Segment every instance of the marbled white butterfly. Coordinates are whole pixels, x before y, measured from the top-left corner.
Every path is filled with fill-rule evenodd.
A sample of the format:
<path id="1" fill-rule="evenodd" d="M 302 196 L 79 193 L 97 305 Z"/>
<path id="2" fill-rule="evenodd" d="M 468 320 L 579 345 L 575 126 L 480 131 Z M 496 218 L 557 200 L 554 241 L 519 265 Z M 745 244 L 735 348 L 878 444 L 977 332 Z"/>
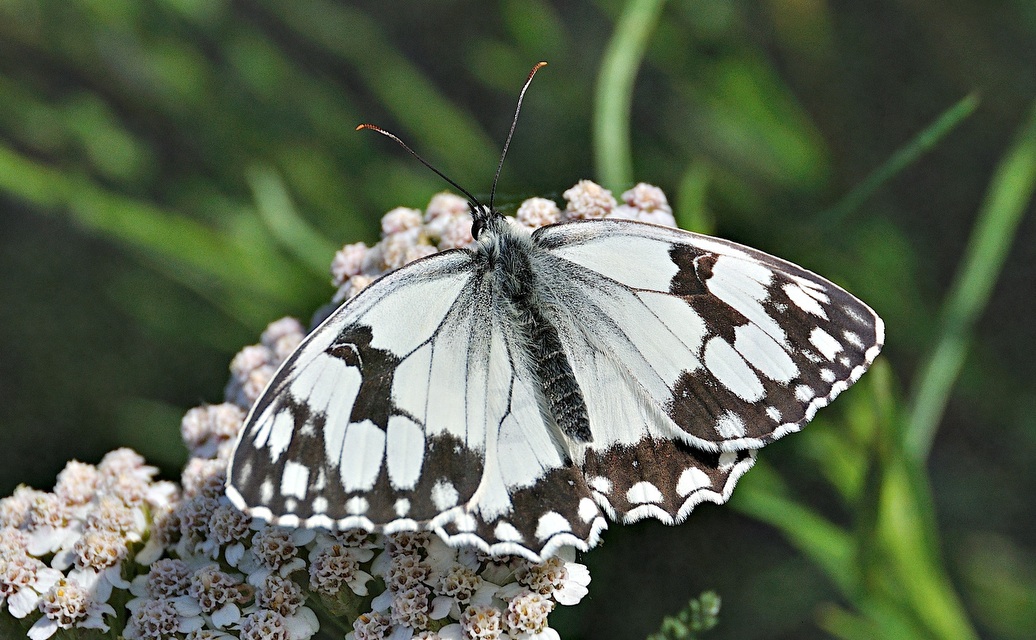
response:
<path id="1" fill-rule="evenodd" d="M 800 428 L 866 371 L 883 345 L 883 322 L 868 306 L 829 281 L 788 262 L 729 241 L 629 220 L 595 220 L 556 224 L 528 233 L 465 192 L 472 204 L 474 246 L 429 255 L 379 279 L 333 313 L 285 361 L 249 415 L 232 460 L 226 492 L 236 506 L 279 525 L 382 531 L 434 530 L 451 545 L 473 545 L 495 555 L 518 554 L 537 561 L 568 545 L 584 550 L 594 545 L 610 520 L 627 523 L 650 517 L 671 524 L 681 522 L 700 501 L 724 502 L 763 445 Z"/>

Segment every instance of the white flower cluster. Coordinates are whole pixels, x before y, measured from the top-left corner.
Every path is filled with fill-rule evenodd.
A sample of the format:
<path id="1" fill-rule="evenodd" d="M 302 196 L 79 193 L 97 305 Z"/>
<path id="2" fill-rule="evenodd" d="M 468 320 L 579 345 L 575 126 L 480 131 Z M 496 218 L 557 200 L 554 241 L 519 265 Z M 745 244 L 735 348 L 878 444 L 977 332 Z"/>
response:
<path id="1" fill-rule="evenodd" d="M 3 610 L 15 621 L 32 620 L 27 637 L 42 640 L 66 629 L 94 629 L 107 633 L 113 625 L 125 640 L 307 640 L 318 636 L 362 640 L 559 640 L 547 619 L 557 605 L 576 605 L 587 593 L 590 573 L 569 554 L 536 565 L 520 557 L 490 557 L 472 548 L 453 549 L 432 533 L 373 534 L 356 530 L 332 533 L 270 527 L 236 510 L 224 494 L 227 464 L 248 410 L 259 397 L 278 366 L 300 343 L 307 332 L 300 322 L 286 317 L 269 325 L 257 345 L 246 347 L 233 358 L 224 404 L 196 407 L 185 414 L 180 429 L 190 455 L 179 485 L 153 479 L 157 471 L 130 449 L 113 450 L 97 466 L 71 461 L 59 475 L 53 493 L 22 487 L 0 502 L 0 632 L 6 629 Z M 382 274 L 438 251 L 471 245 L 471 218 L 466 200 L 444 192 L 435 196 L 424 212 L 398 207 L 382 219 L 383 240 L 371 248 L 359 243 L 344 246 L 331 266 L 337 303 L 352 296 Z M 521 204 L 512 222 L 530 229 L 566 220 L 619 217 L 673 225 L 671 211 L 660 189 L 642 183 L 624 194 L 622 206 L 603 187 L 583 180 L 564 194 L 568 207 L 563 211 L 552 201 L 535 197 Z M 128 610 L 118 614 L 112 603 Z"/>
<path id="2" fill-rule="evenodd" d="M 263 333 L 259 344 L 246 347 L 233 358 L 230 366 L 231 376 L 225 391 L 226 400 L 246 410 L 257 400 L 276 370 L 277 366 L 294 351 L 307 333 L 299 321 L 292 318 L 284 318 L 270 324 Z M 193 449 L 194 445 L 185 431 L 185 442 Z M 195 437 L 201 436 L 200 431 Z"/>
<path id="3" fill-rule="evenodd" d="M 155 549 L 144 544 L 149 535 L 150 514 L 165 511 L 178 500 L 178 489 L 173 483 L 152 481 L 157 469 L 145 465 L 142 457 L 127 448 L 109 452 L 97 466 L 71 461 L 59 475 L 53 492 L 43 492 L 23 486 L 17 488 L 12 496 L 0 500 L 0 604 L 6 604 L 7 614 L 19 620 L 37 616 L 27 635 L 34 640 L 46 639 L 63 629 L 95 629 L 106 633 L 116 613 L 109 601 L 130 587 L 125 567 L 132 558 L 146 559 Z"/>
<path id="4" fill-rule="evenodd" d="M 671 209 L 664 194 L 660 188 L 644 183 L 640 183 L 622 194 L 623 204 L 618 204 L 610 191 L 588 180 L 583 180 L 562 194 L 568 204 L 565 213 L 566 219 L 630 219 L 665 226 L 675 227 L 676 223 Z"/>
<path id="5" fill-rule="evenodd" d="M 448 546 L 436 535 L 422 532 L 368 537 L 365 547 L 370 555 L 369 574 L 360 568 L 361 575 L 376 576 L 375 585 L 386 585 L 371 601 L 370 610 L 355 618 L 352 632 L 346 636 L 347 640 L 407 640 L 414 638 L 452 640 L 559 639 L 558 634 L 548 626 L 547 617 L 557 604 L 573 605 L 586 595 L 591 576 L 583 565 L 557 557 L 536 565 L 517 557 L 493 558 L 471 548 L 454 549 Z"/>

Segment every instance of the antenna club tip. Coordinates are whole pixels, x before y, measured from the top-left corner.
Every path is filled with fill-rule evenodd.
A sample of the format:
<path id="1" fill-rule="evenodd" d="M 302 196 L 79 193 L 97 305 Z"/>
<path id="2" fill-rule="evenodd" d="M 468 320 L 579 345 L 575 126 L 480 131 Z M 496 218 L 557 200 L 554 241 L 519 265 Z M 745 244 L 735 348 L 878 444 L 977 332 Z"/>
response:
<path id="1" fill-rule="evenodd" d="M 538 69 L 546 66 L 549 64 L 545 61 L 540 61 L 535 65 L 536 69 Z"/>
<path id="2" fill-rule="evenodd" d="M 355 129 L 353 130 L 357 131 L 374 128 L 373 127 L 373 125 L 366 123 L 362 123 L 358 125 L 357 125 Z"/>

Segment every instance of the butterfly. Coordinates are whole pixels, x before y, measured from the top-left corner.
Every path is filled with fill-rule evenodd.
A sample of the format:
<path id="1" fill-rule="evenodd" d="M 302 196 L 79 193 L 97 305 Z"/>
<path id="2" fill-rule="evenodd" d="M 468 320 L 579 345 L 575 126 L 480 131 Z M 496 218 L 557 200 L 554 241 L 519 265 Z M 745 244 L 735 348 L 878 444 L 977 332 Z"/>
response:
<path id="1" fill-rule="evenodd" d="M 604 219 L 560 223 L 529 232 L 466 193 L 471 201 L 474 245 L 427 256 L 380 278 L 335 311 L 287 358 L 249 413 L 228 470 L 227 495 L 236 506 L 275 525 L 393 532 L 432 530 L 453 546 L 471 545 L 493 555 L 520 555 L 536 562 L 570 546 L 584 551 L 596 544 L 609 521 L 628 523 L 651 517 L 669 524 L 681 522 L 702 501 L 724 503 L 763 445 L 803 427 L 818 410 L 859 379 L 880 352 L 884 337 L 883 321 L 868 306 L 833 283 L 789 262 L 726 240 L 630 220 Z"/>

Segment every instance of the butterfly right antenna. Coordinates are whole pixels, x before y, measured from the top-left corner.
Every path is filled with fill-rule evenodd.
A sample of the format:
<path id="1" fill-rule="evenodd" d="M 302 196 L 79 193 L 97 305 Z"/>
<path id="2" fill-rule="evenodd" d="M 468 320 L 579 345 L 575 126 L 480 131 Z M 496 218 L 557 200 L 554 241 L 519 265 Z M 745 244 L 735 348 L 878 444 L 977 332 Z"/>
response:
<path id="1" fill-rule="evenodd" d="M 501 155 L 492 185 L 489 204 L 490 210 L 494 210 L 495 192 L 506 154 L 517 124 L 519 114 L 524 96 L 534 76 L 539 69 L 548 65 L 543 60 L 534 66 L 530 72 L 526 81 L 519 95 L 513 120 L 507 137 Z"/>

